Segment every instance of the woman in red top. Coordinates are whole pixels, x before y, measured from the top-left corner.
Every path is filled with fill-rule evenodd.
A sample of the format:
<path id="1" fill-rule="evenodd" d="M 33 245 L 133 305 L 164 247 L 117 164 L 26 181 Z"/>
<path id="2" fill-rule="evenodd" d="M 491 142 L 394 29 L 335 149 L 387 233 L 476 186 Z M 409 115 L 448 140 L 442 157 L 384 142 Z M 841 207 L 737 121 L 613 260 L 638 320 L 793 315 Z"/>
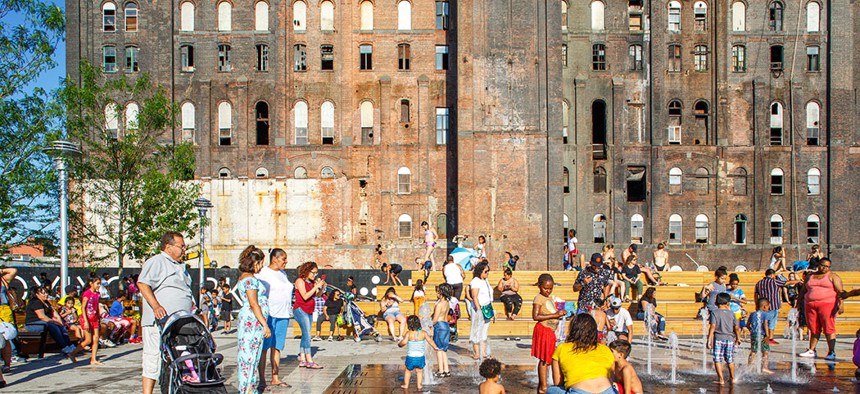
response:
<path id="1" fill-rule="evenodd" d="M 315 296 L 321 296 L 326 287 L 326 283 L 324 280 L 315 278 L 318 272 L 318 268 L 315 262 L 307 262 L 298 267 L 298 278 L 295 283 L 295 300 L 293 305 L 294 311 L 294 316 L 300 327 L 302 335 L 301 337 L 299 359 L 299 367 L 304 367 L 312 369 L 319 369 L 324 368 L 312 360 L 311 353 L 311 320 L 315 307 Z"/>
<path id="2" fill-rule="evenodd" d="M 804 357 L 816 357 L 815 349 L 823 329 L 828 345 L 828 353 L 825 359 L 832 360 L 836 358 L 834 349 L 836 340 L 835 317 L 843 312 L 842 300 L 840 296 L 843 291 L 842 279 L 830 270 L 832 262 L 828 258 L 821 258 L 818 272 L 806 277 L 802 291 L 804 296 L 806 319 L 810 334 L 810 348 L 799 356 Z"/>
<path id="3" fill-rule="evenodd" d="M 80 323 L 84 333 L 84 340 L 81 344 L 82 347 L 89 345 L 91 346 L 91 365 L 101 365 L 102 363 L 98 361 L 96 357 L 99 343 L 100 327 L 99 308 L 100 292 L 99 294 L 100 280 L 98 277 L 91 277 L 88 282 L 88 287 L 82 295 L 82 313 L 80 317 Z"/>

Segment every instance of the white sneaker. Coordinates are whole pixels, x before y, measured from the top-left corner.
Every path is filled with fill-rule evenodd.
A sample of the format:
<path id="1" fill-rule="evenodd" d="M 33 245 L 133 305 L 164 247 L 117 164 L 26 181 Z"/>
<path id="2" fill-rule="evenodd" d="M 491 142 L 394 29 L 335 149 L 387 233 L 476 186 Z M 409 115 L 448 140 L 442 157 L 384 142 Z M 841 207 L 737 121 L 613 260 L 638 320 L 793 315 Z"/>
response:
<path id="1" fill-rule="evenodd" d="M 816 354 L 814 350 L 808 349 L 807 351 L 798 355 L 799 357 L 810 358 L 815 358 L 816 356 Z"/>
<path id="2" fill-rule="evenodd" d="M 334 341 L 333 340 L 333 336 L 329 336 L 327 340 L 330 342 Z"/>
<path id="3" fill-rule="evenodd" d="M 322 338 L 318 336 L 316 336 L 312 338 L 312 341 L 322 341 Z"/>
<path id="4" fill-rule="evenodd" d="M 354 336 L 354 341 L 357 343 L 361 341 L 361 338 L 357 336 L 355 338 Z"/>

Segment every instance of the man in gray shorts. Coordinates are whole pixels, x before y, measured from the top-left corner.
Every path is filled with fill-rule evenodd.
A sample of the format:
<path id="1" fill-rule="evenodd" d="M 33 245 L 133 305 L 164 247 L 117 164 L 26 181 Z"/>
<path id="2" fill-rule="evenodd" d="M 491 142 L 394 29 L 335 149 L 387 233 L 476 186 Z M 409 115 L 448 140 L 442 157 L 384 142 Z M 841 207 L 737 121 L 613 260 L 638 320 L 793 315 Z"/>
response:
<path id="1" fill-rule="evenodd" d="M 161 364 L 160 349 L 160 330 L 155 324 L 155 319 L 159 319 L 178 311 L 191 311 L 193 304 L 193 294 L 191 288 L 191 279 L 182 260 L 186 247 L 183 237 L 179 232 L 167 232 L 162 236 L 160 244 L 161 253 L 148 259 L 144 264 L 138 279 L 138 285 L 140 292 L 144 299 L 141 322 L 143 342 L 142 371 L 142 385 L 144 394 L 152 394 L 155 385 L 159 378 Z"/>

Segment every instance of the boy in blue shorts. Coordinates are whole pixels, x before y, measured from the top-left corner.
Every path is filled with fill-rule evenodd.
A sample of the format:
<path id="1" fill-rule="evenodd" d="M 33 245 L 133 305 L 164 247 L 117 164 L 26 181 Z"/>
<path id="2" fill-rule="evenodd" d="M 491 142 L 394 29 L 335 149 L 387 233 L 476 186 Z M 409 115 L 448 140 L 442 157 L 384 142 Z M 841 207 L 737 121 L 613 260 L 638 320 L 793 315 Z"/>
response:
<path id="1" fill-rule="evenodd" d="M 762 364 L 762 373 L 772 374 L 774 372 L 768 369 L 768 357 L 770 349 L 770 345 L 767 339 L 769 336 L 769 327 L 764 315 L 770 310 L 770 302 L 765 298 L 759 298 L 756 304 L 756 311 L 751 314 L 747 320 L 747 326 L 750 330 L 751 350 L 749 357 L 748 365 L 753 365 L 755 354 L 761 350 Z"/>
<path id="2" fill-rule="evenodd" d="M 429 344 L 435 351 L 439 350 L 426 332 L 422 330 L 420 320 L 416 315 L 412 315 L 407 318 L 407 326 L 409 330 L 399 344 L 399 347 L 407 346 L 407 356 L 405 362 L 404 383 L 401 387 L 407 390 L 411 379 L 411 371 L 416 370 L 417 387 L 419 391 L 423 389 L 423 370 L 426 365 L 425 354 L 425 343 Z"/>
<path id="3" fill-rule="evenodd" d="M 716 296 L 715 304 L 717 307 L 710 316 L 710 323 L 707 344 L 708 348 L 713 350 L 713 357 L 718 380 L 716 383 L 723 385 L 725 382 L 723 374 L 723 362 L 728 364 L 730 382 L 735 384 L 735 368 L 733 360 L 734 350 L 735 345 L 740 345 L 740 331 L 737 320 L 731 311 L 729 305 L 731 298 L 729 294 L 722 293 Z"/>

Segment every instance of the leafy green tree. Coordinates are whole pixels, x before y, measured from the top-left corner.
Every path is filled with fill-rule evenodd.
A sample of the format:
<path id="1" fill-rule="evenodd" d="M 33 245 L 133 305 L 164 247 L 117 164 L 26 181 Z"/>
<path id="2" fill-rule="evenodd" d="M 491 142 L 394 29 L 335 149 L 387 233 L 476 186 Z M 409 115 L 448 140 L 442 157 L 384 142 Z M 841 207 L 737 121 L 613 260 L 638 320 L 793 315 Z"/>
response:
<path id="1" fill-rule="evenodd" d="M 75 162 L 72 174 L 75 183 L 71 189 L 71 204 L 74 208 L 70 214 L 74 239 L 86 252 L 82 257 L 92 265 L 108 259 L 115 259 L 121 269 L 127 257 L 140 260 L 157 252 L 157 242 L 163 232 L 173 230 L 192 235 L 196 232 L 198 217 L 192 206 L 200 191 L 199 185 L 192 182 L 195 166 L 193 150 L 189 144 L 174 145 L 170 136 L 179 109 L 168 99 L 163 88 L 153 84 L 146 74 L 131 79 L 124 76 L 106 78 L 99 70 L 84 61 L 80 69 L 80 85 L 69 80 L 61 94 L 67 113 L 67 130 L 74 139 L 81 142 L 83 157 Z M 129 110 L 128 102 L 137 105 L 138 111 Z"/>
<path id="2" fill-rule="evenodd" d="M 10 246 L 20 243 L 33 236 L 45 236 L 49 226 L 56 219 L 56 185 L 50 159 L 40 151 L 47 141 L 53 139 L 59 112 L 54 104 L 54 95 L 34 85 L 37 78 L 46 71 L 54 67 L 53 55 L 65 29 L 63 12 L 59 7 L 37 0 L 0 0 L 0 253 Z"/>

